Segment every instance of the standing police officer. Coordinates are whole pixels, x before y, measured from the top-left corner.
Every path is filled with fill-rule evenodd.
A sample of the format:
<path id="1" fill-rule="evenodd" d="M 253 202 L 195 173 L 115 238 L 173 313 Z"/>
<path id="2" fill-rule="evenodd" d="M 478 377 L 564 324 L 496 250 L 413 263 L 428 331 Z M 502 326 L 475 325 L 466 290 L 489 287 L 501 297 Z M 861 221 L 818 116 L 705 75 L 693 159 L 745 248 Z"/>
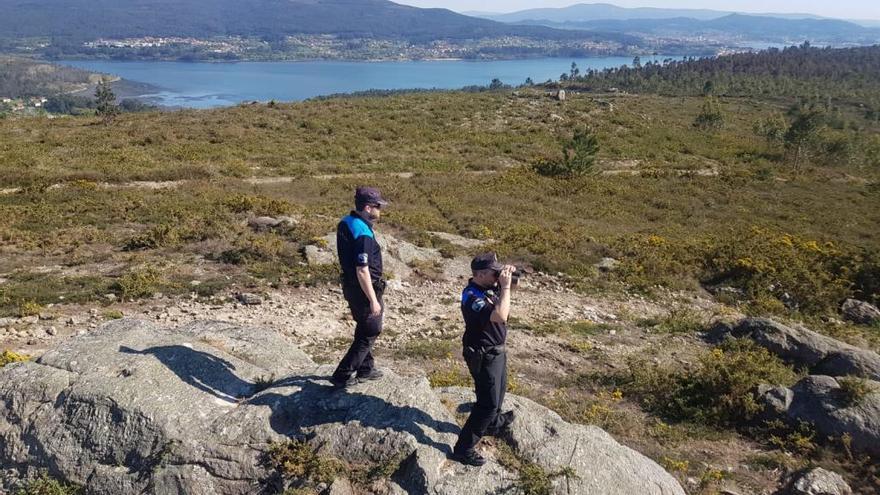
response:
<path id="1" fill-rule="evenodd" d="M 337 230 L 337 250 L 342 273 L 342 284 L 343 294 L 350 308 L 352 316 L 356 323 L 353 342 L 330 379 L 336 387 L 346 387 L 357 383 L 361 380 L 372 380 L 380 378 L 383 373 L 375 367 L 371 351 L 373 343 L 382 330 L 383 306 L 382 299 L 385 283 L 382 277 L 383 271 L 381 249 L 374 236 L 373 223 L 380 218 L 382 206 L 388 205 L 377 188 L 361 187 L 355 191 L 355 209 L 339 222 Z"/>
<path id="2" fill-rule="evenodd" d="M 500 413 L 507 386 L 507 373 L 505 344 L 507 331 L 506 322 L 509 316 L 511 301 L 511 285 L 515 266 L 498 263 L 495 253 L 477 255 L 471 262 L 473 276 L 462 293 L 461 308 L 465 323 L 465 330 L 463 338 L 463 355 L 475 384 L 476 402 L 462 430 L 453 450 L 453 459 L 465 464 L 476 466 L 482 466 L 487 461 L 474 449 L 482 436 L 496 435 L 511 424 L 514 419 L 513 412 Z"/>

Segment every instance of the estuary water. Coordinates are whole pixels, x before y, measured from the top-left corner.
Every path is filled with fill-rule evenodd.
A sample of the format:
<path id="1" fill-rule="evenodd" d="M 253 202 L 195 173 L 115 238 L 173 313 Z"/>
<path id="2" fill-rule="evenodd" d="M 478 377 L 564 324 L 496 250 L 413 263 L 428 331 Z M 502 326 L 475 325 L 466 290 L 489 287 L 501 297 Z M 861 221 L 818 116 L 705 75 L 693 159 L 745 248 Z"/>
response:
<path id="1" fill-rule="evenodd" d="M 581 71 L 614 67 L 632 63 L 632 57 L 597 57 L 593 58 L 551 58 L 493 61 L 440 60 L 434 61 L 372 62 L 332 61 L 208 63 L 121 61 L 65 61 L 60 63 L 96 72 L 110 74 L 132 81 L 149 85 L 157 89 L 137 97 L 152 103 L 174 107 L 205 108 L 234 105 L 244 101 L 296 101 L 322 95 L 357 92 L 372 89 L 400 89 L 423 88 L 454 89 L 472 85 L 488 85 L 495 77 L 506 84 L 520 85 L 529 77 L 536 82 L 557 79 L 575 63 Z M 642 63 L 680 57 L 658 55 L 641 57 Z"/>

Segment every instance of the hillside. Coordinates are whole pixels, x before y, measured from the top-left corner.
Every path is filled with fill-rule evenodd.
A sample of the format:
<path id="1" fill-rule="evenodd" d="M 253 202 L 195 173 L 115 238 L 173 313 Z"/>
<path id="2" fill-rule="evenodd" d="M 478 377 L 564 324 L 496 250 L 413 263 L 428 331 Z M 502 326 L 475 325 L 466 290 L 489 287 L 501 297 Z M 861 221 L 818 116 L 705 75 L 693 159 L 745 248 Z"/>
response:
<path id="1" fill-rule="evenodd" d="M 848 21 L 825 19 L 784 19 L 772 17 L 736 14 L 732 14 L 708 20 L 701 20 L 685 17 L 654 19 L 601 20 L 567 21 L 558 22 L 542 20 L 537 18 L 519 21 L 519 25 L 541 25 L 564 29 L 593 30 L 597 31 L 669 37 L 709 37 L 715 39 L 736 39 L 782 43 L 793 41 L 809 40 L 817 44 L 828 43 L 849 43 L 872 44 L 880 42 L 880 29 L 867 27 Z"/>
<path id="2" fill-rule="evenodd" d="M 833 471 L 859 495 L 875 495 L 880 488 L 879 439 L 880 311 L 866 305 L 880 303 L 880 96 L 873 49 L 821 50 L 804 47 L 785 51 L 608 72 L 608 82 L 627 82 L 651 74 L 638 93 L 598 86 L 589 94 L 577 75 L 564 100 L 542 86 L 468 93 L 451 91 L 329 98 L 288 104 L 251 104 L 213 110 L 124 114 L 107 123 L 96 117 L 0 118 L 0 365 L 41 355 L 40 361 L 2 366 L 0 430 L 11 436 L 0 459 L 18 471 L 37 463 L 76 483 L 93 478 L 143 486 L 197 465 L 220 466 L 205 479 L 236 472 L 218 483 L 254 481 L 267 467 L 227 450 L 257 442 L 262 453 L 280 431 L 315 440 L 297 459 L 339 455 L 346 466 L 330 473 L 360 483 L 401 481 L 392 475 L 426 471 L 454 483 L 464 475 L 435 451 L 450 442 L 450 432 L 429 431 L 418 407 L 456 431 L 460 404 L 471 397 L 445 388 L 472 386 L 461 356 L 460 296 L 471 255 L 491 248 L 526 271 L 513 296 L 508 347 L 510 408 L 540 403 L 570 425 L 534 406 L 552 424 L 525 420 L 518 427 L 608 434 L 670 472 L 689 495 L 779 493 L 810 468 Z M 389 275 L 386 323 L 375 352 L 386 381 L 326 397 L 324 376 L 350 343 L 352 325 L 340 293 L 333 245 L 336 222 L 349 210 L 354 186 L 375 184 L 393 201 L 376 227 Z M 510 445 L 502 437 L 485 443 L 494 472 L 539 494 L 614 493 L 615 484 L 575 491 L 608 472 L 604 467 L 569 481 L 559 469 L 574 462 L 571 452 L 590 444 L 575 440 L 556 457 L 529 450 L 554 447 L 530 430 L 518 430 Z M 387 469 L 332 449 L 356 444 L 351 453 L 392 445 L 431 453 Z M 161 407 L 191 410 L 201 400 L 216 422 L 191 420 L 199 429 L 218 425 L 217 437 L 162 413 Z M 309 356 L 300 369 L 251 351 L 259 336 L 269 356 L 289 355 L 288 339 Z M 104 411 L 93 424 L 77 420 L 78 406 Z M 680 93 L 649 89 L 651 79 L 683 87 Z M 291 414 L 300 396 L 317 405 L 306 414 Z M 363 406 L 372 427 L 343 415 Z M 144 383 L 167 402 L 141 399 Z M 307 437 L 330 418 L 329 437 Z M 551 173 L 574 163 L 583 166 L 582 174 Z M 135 433 L 145 441 L 104 436 L 104 432 Z M 307 480 L 327 494 L 331 479 Z M 104 428 L 118 417 L 134 429 Z M 2 465 L 4 487 L 18 484 Z M 397 401 L 417 391 L 427 400 Z M 397 417 L 378 399 L 405 410 Z M 36 442 L 53 452 L 24 448 Z M 400 416 L 411 429 L 396 431 Z"/>
<path id="3" fill-rule="evenodd" d="M 637 67 L 624 67 L 591 72 L 568 79 L 567 84 L 572 88 L 594 91 L 606 91 L 612 88 L 632 92 L 695 96 L 710 92 L 717 95 L 734 96 L 747 96 L 762 94 L 768 97 L 799 97 L 803 99 L 820 95 L 827 100 L 832 98 L 844 100 L 865 109 L 870 116 L 880 109 L 880 89 L 876 81 L 880 80 L 880 45 L 876 46 L 838 49 L 812 47 L 805 44 L 780 50 L 773 49 L 752 53 L 741 53 L 711 58 L 668 60 L 663 63 L 652 63 Z"/>
<path id="4" fill-rule="evenodd" d="M 26 59 L 0 56 L 0 97 L 19 98 L 38 96 L 47 96 L 63 92 L 70 92 L 83 89 L 96 82 L 99 76 L 83 70 L 34 61 Z"/>
<path id="5" fill-rule="evenodd" d="M 554 22 L 579 22 L 599 20 L 624 20 L 647 19 L 657 20 L 683 17 L 701 20 L 710 20 L 720 18 L 731 14 L 734 12 L 708 9 L 680 9 L 644 7 L 638 8 L 626 8 L 604 3 L 587 4 L 583 3 L 559 8 L 544 8 L 528 9 L 510 13 L 498 14 L 480 12 L 471 14 L 502 22 L 519 22 L 531 20 L 536 20 Z M 770 14 L 761 15 L 780 18 L 799 19 L 820 18 L 809 14 Z"/>
<path id="6" fill-rule="evenodd" d="M 184 2 L 169 0 L 125 0 L 121 1 L 49 0 L 37 3 L 12 0 L 0 0 L 0 38 L 50 37 L 83 40 L 99 38 L 122 38 L 152 36 L 198 37 L 235 36 L 275 38 L 296 34 L 332 34 L 351 37 L 403 38 L 413 40 L 466 39 L 512 35 L 531 36 L 552 39 L 570 39 L 580 35 L 541 27 L 514 27 L 492 21 L 464 16 L 444 9 L 423 9 L 401 5 L 384 0 L 196 0 Z"/>

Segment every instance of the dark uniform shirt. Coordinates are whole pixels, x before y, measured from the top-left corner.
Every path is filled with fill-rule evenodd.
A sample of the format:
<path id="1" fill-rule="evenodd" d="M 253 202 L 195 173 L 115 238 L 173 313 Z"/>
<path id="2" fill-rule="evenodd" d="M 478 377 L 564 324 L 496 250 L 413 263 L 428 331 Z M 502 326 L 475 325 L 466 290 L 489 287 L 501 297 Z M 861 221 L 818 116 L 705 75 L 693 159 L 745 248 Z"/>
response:
<path id="1" fill-rule="evenodd" d="M 493 293 L 486 294 L 488 289 L 483 289 L 471 280 L 462 293 L 461 311 L 465 322 L 465 330 L 462 343 L 466 347 L 479 347 L 503 345 L 506 341 L 507 329 L 506 324 L 493 322 L 489 319 L 500 297 Z"/>
<path id="2" fill-rule="evenodd" d="M 372 282 L 377 284 L 382 278 L 383 270 L 381 250 L 379 245 L 375 238 L 371 222 L 365 214 L 357 211 L 353 211 L 339 222 L 337 230 L 337 252 L 343 276 L 343 283 L 357 285 L 356 267 L 363 266 L 368 266 Z"/>

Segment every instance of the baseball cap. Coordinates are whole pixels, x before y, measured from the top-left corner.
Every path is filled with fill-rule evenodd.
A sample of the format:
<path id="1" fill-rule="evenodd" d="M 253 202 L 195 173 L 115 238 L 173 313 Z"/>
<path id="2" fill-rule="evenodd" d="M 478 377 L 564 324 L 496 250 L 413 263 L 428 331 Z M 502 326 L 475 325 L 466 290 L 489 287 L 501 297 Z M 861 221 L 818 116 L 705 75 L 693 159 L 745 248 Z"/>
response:
<path id="1" fill-rule="evenodd" d="M 498 262 L 496 253 L 492 252 L 480 254 L 471 259 L 471 270 L 483 270 L 490 269 L 496 271 L 501 271 L 505 266 Z"/>
<path id="2" fill-rule="evenodd" d="M 382 196 L 380 192 L 377 188 L 369 187 L 358 187 L 355 192 L 355 203 L 359 205 L 362 204 L 377 204 L 381 206 L 385 206 L 389 203 Z"/>

